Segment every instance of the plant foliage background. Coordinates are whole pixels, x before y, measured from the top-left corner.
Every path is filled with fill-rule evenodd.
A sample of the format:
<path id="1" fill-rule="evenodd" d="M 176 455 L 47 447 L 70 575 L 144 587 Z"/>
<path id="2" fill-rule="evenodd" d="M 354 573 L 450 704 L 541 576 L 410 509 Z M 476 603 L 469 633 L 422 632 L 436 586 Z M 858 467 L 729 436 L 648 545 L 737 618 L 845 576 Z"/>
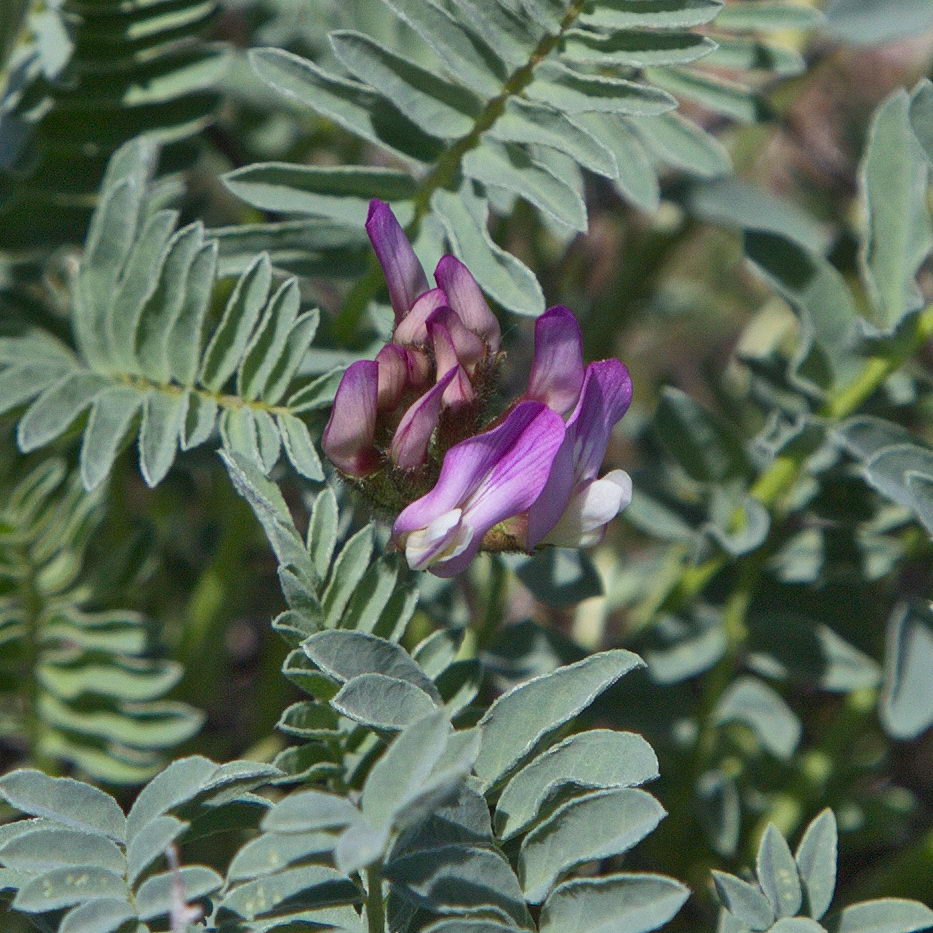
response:
<path id="1" fill-rule="evenodd" d="M 0 8 L 0 884 L 4 929 L 79 933 L 298 930 L 591 933 L 692 930 L 791 933 L 909 933 L 930 928 L 933 635 L 933 201 L 933 12 L 912 0 L 11 0 Z M 370 198 L 389 201 L 428 268 L 447 250 L 468 264 L 499 315 L 514 371 L 528 364 L 532 318 L 558 302 L 575 308 L 591 358 L 618 356 L 631 367 L 636 396 L 607 460 L 632 472 L 636 497 L 595 551 L 482 556 L 454 581 L 411 572 L 388 546 L 388 528 L 319 458 L 320 433 L 343 368 L 375 354 L 393 328 L 381 274 L 362 228 Z"/>

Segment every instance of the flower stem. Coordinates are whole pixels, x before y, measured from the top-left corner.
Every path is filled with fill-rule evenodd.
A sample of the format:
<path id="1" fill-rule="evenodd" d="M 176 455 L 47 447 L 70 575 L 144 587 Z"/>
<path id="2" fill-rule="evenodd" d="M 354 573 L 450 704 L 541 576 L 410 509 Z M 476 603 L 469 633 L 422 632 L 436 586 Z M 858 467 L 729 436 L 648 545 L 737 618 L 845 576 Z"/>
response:
<path id="1" fill-rule="evenodd" d="M 385 933 L 385 921 L 381 873 L 380 866 L 376 864 L 366 869 L 367 894 L 366 903 L 367 925 L 368 933 Z"/>

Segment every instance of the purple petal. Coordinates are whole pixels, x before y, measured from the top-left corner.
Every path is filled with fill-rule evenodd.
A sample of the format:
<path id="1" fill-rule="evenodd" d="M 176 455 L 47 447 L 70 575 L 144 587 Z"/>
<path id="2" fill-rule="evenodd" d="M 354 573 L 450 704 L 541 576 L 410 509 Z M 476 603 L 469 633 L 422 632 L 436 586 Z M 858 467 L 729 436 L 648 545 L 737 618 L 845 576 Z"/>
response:
<path id="1" fill-rule="evenodd" d="M 378 366 L 378 411 L 383 412 L 394 410 L 398 405 L 408 385 L 409 379 L 409 361 L 405 349 L 394 344 L 388 344 L 379 351 L 375 361 Z"/>
<path id="2" fill-rule="evenodd" d="M 593 363 L 588 366 L 578 402 L 567 423 L 565 439 L 555 459 L 551 474 L 541 494 L 529 511 L 526 545 L 530 549 L 536 547 L 560 521 L 572 499 L 582 487 L 595 478 L 604 458 L 613 426 L 625 413 L 631 401 L 632 387 L 627 368 L 617 360 L 611 359 Z"/>
<path id="3" fill-rule="evenodd" d="M 535 350 L 526 398 L 543 402 L 563 416 L 570 411 L 578 400 L 584 377 L 581 331 L 573 312 L 562 306 L 555 306 L 538 318 L 535 328 Z"/>
<path id="4" fill-rule="evenodd" d="M 485 300 L 477 282 L 467 267 L 452 255 L 445 255 L 439 262 L 435 270 L 435 280 L 447 295 L 448 303 L 469 330 L 483 339 L 492 354 L 498 352 L 501 334 L 498 322 Z"/>
<path id="5" fill-rule="evenodd" d="M 457 368 L 451 369 L 427 392 L 411 405 L 404 415 L 395 432 L 391 445 L 391 458 L 396 465 L 403 469 L 415 469 L 425 462 L 432 434 L 437 424 L 445 391 L 455 377 Z"/>
<path id="6" fill-rule="evenodd" d="M 576 484 L 595 478 L 604 459 L 613 427 L 623 416 L 630 405 L 632 394 L 632 385 L 628 369 L 615 358 L 592 363 L 588 366 L 579 401 L 568 422 L 568 432 L 574 437 L 574 473 Z"/>
<path id="7" fill-rule="evenodd" d="M 427 333 L 435 344 L 435 352 L 437 352 L 436 341 L 433 330 L 438 324 L 444 327 L 452 345 L 457 361 L 466 369 L 471 371 L 486 355 L 486 348 L 482 340 L 476 335 L 467 329 L 457 314 L 450 307 L 442 307 L 433 312 L 426 322 Z M 446 369 L 438 363 L 438 371 L 442 373 Z"/>
<path id="8" fill-rule="evenodd" d="M 447 327 L 435 320 L 433 315 L 427 327 L 432 341 L 438 373 L 448 373 L 452 371 L 455 375 L 445 392 L 443 402 L 448 407 L 455 407 L 473 402 L 476 396 L 475 392 L 467 374 L 460 363 L 454 340 Z M 451 311 L 450 316 L 455 317 Z"/>
<path id="9" fill-rule="evenodd" d="M 459 506 L 469 498 L 498 461 L 502 459 L 529 424 L 547 410 L 545 406 L 530 402 L 517 405 L 497 428 L 469 438 L 452 447 L 446 454 L 437 483 L 430 492 L 404 509 L 395 522 L 393 534 L 397 537 L 424 527 L 444 513 Z"/>
<path id="10" fill-rule="evenodd" d="M 388 204 L 378 200 L 370 201 L 366 229 L 384 273 L 396 321 L 400 321 L 410 309 L 419 295 L 428 290 L 429 286 L 423 269 L 402 229 Z"/>
<path id="11" fill-rule="evenodd" d="M 529 550 L 538 546 L 550 530 L 558 523 L 573 495 L 575 483 L 573 465 L 574 435 L 568 430 L 554 459 L 551 471 L 541 493 L 529 509 L 525 545 Z"/>
<path id="12" fill-rule="evenodd" d="M 424 293 L 416 300 L 408 313 L 398 322 L 393 337 L 395 342 L 405 345 L 421 345 L 427 342 L 428 338 L 426 323 L 429 317 L 437 310 L 447 304 L 446 294 L 439 288 L 435 288 Z"/>
<path id="13" fill-rule="evenodd" d="M 325 453 L 338 469 L 351 476 L 364 477 L 378 468 L 378 454 L 373 444 L 376 422 L 378 391 L 378 364 L 373 361 L 358 361 L 349 366 L 343 376 L 337 390 L 329 419 L 322 436 L 322 446 Z"/>

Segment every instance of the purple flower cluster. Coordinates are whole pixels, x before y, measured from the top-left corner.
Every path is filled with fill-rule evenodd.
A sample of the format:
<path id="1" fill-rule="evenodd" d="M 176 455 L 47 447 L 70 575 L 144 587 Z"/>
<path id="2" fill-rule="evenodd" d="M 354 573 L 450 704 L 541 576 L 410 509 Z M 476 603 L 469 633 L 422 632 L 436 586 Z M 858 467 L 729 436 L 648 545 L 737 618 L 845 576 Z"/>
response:
<path id="1" fill-rule="evenodd" d="M 447 577 L 462 573 L 480 550 L 532 550 L 540 545 L 587 546 L 601 541 L 607 523 L 631 501 L 631 479 L 620 469 L 598 478 L 613 426 L 625 414 L 631 399 L 631 381 L 626 367 L 615 358 L 584 365 L 580 328 L 571 310 L 557 305 L 536 321 L 534 359 L 526 392 L 480 432 L 480 418 L 500 356 L 499 326 L 470 271 L 453 256 L 443 256 L 435 271 L 436 288 L 430 288 L 422 268 L 388 205 L 373 200 L 366 227 L 384 272 L 395 316 L 393 339 L 373 360 L 353 363 L 342 378 L 323 437 L 323 450 L 338 469 L 377 502 L 399 511 L 392 537 L 412 568 Z"/>

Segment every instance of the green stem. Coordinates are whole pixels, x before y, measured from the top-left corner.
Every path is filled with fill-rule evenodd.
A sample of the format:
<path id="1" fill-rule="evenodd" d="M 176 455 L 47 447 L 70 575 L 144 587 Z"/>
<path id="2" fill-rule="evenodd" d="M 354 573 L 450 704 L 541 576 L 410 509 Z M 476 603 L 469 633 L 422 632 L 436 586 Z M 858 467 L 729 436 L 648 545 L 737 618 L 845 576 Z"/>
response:
<path id="1" fill-rule="evenodd" d="M 504 615 L 504 603 L 509 572 L 504 562 L 499 555 L 494 553 L 489 555 L 490 563 L 490 570 L 487 591 L 487 596 L 482 619 L 476 634 L 476 646 L 478 650 L 484 649 L 495 635 L 502 622 Z"/>
<path id="2" fill-rule="evenodd" d="M 366 901 L 367 927 L 368 933 L 385 933 L 385 919 L 381 873 L 379 864 L 366 869 L 367 896 Z"/>
<path id="3" fill-rule="evenodd" d="M 480 144 L 482 134 L 491 128 L 504 112 L 509 99 L 522 93 L 533 80 L 535 68 L 555 49 L 583 11 L 586 0 L 574 0 L 567 10 L 556 33 L 548 34 L 541 38 L 526 62 L 512 73 L 505 81 L 500 92 L 488 101 L 477 117 L 470 132 L 453 142 L 422 180 L 413 199 L 414 216 L 406 231 L 410 238 L 416 237 L 422 219 L 430 209 L 430 202 L 434 192 L 452 184 L 458 175 L 464 156 Z M 334 322 L 334 331 L 339 340 L 347 340 L 352 336 L 368 303 L 382 287 L 382 274 L 377 263 L 372 260 L 368 271 L 349 295 L 343 309 Z"/>
<path id="4" fill-rule="evenodd" d="M 219 393 L 195 386 L 172 383 L 160 383 L 141 376 L 114 373 L 109 375 L 117 381 L 141 392 L 154 391 L 175 396 L 189 393 L 214 402 L 222 409 L 239 409 L 246 408 L 275 415 L 293 413 L 287 405 L 271 405 L 261 400 L 249 400 L 239 396 Z"/>
<path id="5" fill-rule="evenodd" d="M 858 376 L 850 383 L 830 395 L 816 415 L 828 424 L 838 422 L 852 414 L 933 335 L 933 305 L 916 316 L 912 328 L 895 352 L 869 357 Z M 661 612 L 675 612 L 691 602 L 729 562 L 729 556 L 722 551 L 698 565 L 686 564 L 687 551 L 678 545 L 683 565 L 679 574 L 673 575 L 664 589 L 651 594 L 632 612 L 635 624 L 644 624 Z M 750 496 L 771 510 L 793 486 L 801 474 L 807 458 L 812 451 L 801 445 L 789 453 L 779 456 L 751 487 Z"/>

